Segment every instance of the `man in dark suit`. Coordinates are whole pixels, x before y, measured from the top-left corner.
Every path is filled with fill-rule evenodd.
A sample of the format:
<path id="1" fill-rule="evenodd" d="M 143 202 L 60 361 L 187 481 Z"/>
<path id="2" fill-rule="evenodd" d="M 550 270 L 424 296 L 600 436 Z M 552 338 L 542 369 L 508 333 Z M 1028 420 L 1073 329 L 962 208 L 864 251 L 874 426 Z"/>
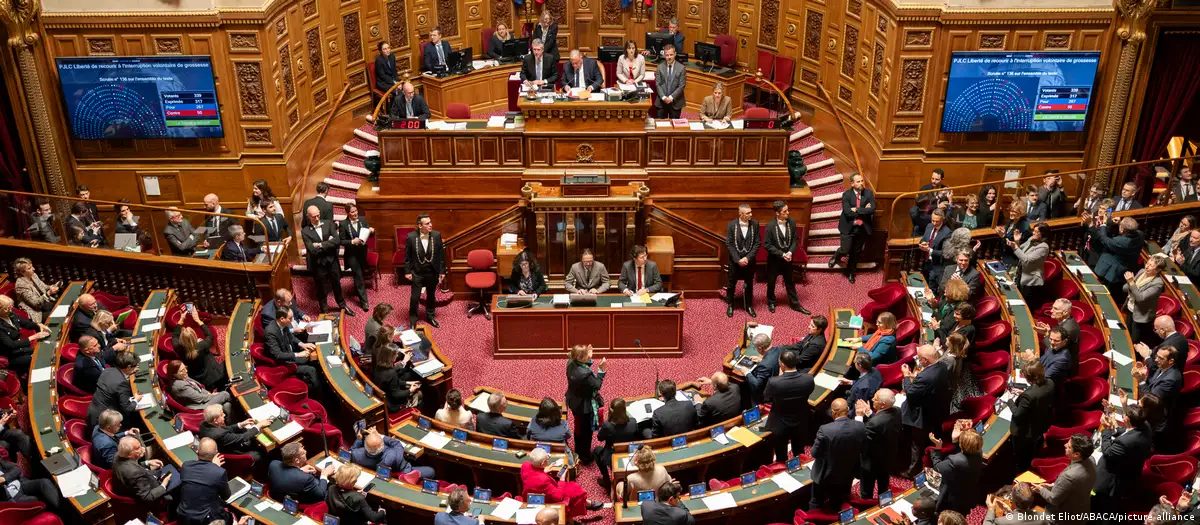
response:
<path id="1" fill-rule="evenodd" d="M 1175 364 L 1178 359 L 1176 351 L 1170 347 L 1160 347 L 1154 352 L 1154 370 L 1150 370 L 1147 364 L 1139 361 L 1133 364 L 1132 377 L 1140 383 L 1138 391 L 1141 395 L 1154 394 L 1159 400 L 1163 418 L 1155 425 L 1154 432 L 1155 448 L 1158 453 L 1163 454 L 1175 452 L 1177 438 L 1174 434 L 1178 432 L 1179 422 L 1184 407 L 1177 407 L 1178 396 L 1184 384 L 1182 374 Z"/>
<path id="2" fill-rule="evenodd" d="M 1171 186 L 1172 197 L 1175 203 L 1195 202 L 1198 200 L 1197 187 L 1193 180 L 1193 176 L 1191 168 L 1187 166 L 1180 167 L 1179 178 Z"/>
<path id="3" fill-rule="evenodd" d="M 1177 249 L 1176 253 L 1172 254 L 1173 260 L 1188 277 L 1193 281 L 1200 280 L 1200 229 L 1192 231 L 1189 235 L 1188 240 L 1185 246 Z"/>
<path id="4" fill-rule="evenodd" d="M 324 182 L 318 182 L 315 187 L 316 195 L 304 202 L 302 209 L 305 210 L 312 206 L 316 206 L 320 213 L 320 217 L 321 221 L 334 221 L 334 208 L 332 203 L 326 199 L 329 189 L 329 185 Z"/>
<path id="5" fill-rule="evenodd" d="M 1069 299 L 1059 298 L 1052 303 L 1050 315 L 1052 319 L 1058 322 L 1057 327 L 1062 328 L 1067 336 L 1067 348 L 1070 355 L 1069 376 L 1073 377 L 1076 373 L 1079 359 L 1079 345 L 1081 330 L 1078 323 L 1072 316 L 1073 305 Z M 1038 321 L 1035 325 L 1035 329 L 1043 339 L 1043 347 L 1050 348 L 1048 338 L 1050 327 L 1046 322 Z M 1149 355 L 1148 347 L 1144 357 Z"/>
<path id="6" fill-rule="evenodd" d="M 695 525 L 695 519 L 687 508 L 679 502 L 680 486 L 673 482 L 667 482 L 658 488 L 656 494 L 657 500 L 645 501 L 640 504 L 641 522 L 647 525 Z"/>
<path id="7" fill-rule="evenodd" d="M 685 105 L 686 67 L 675 60 L 677 50 L 675 46 L 667 43 L 661 52 L 665 62 L 658 65 L 655 74 L 657 94 L 654 104 L 658 111 L 657 117 L 661 119 L 676 119 L 680 117 L 682 109 Z"/>
<path id="8" fill-rule="evenodd" d="M 204 419 L 199 428 L 199 435 L 203 438 L 210 438 L 218 445 L 220 450 L 232 454 L 246 454 L 251 455 L 255 464 L 259 463 L 266 457 L 259 445 L 256 436 L 265 428 L 271 424 L 271 420 L 267 419 L 257 421 L 250 419 L 241 422 L 234 426 L 227 426 L 225 413 L 221 405 L 213 405 L 206 406 L 203 412 Z"/>
<path id="9" fill-rule="evenodd" d="M 943 254 L 953 263 L 943 268 L 939 290 L 945 290 L 945 283 L 951 279 L 958 279 L 963 281 L 967 284 L 969 291 L 969 298 L 975 299 L 982 290 L 981 277 L 979 271 L 971 264 L 972 260 L 971 253 L 963 250 L 956 254 Z"/>
<path id="10" fill-rule="evenodd" d="M 1038 201 L 1043 204 L 1048 212 L 1050 218 L 1055 218 L 1067 216 L 1067 196 L 1062 186 L 1062 179 L 1057 170 L 1047 170 L 1045 174 L 1043 186 L 1038 189 L 1039 196 Z"/>
<path id="11" fill-rule="evenodd" d="M 846 392 L 846 399 L 848 407 L 855 407 L 858 400 L 866 401 L 871 400 L 882 385 L 883 379 L 880 371 L 874 367 L 871 355 L 863 350 L 854 354 L 853 365 L 859 376 L 853 380 L 842 377 L 839 382 L 850 387 Z"/>
<path id="12" fill-rule="evenodd" d="M 763 392 L 769 379 L 779 374 L 779 358 L 788 347 L 776 346 L 772 348 L 770 337 L 764 333 L 758 333 L 748 341 L 748 346 L 753 346 L 758 355 L 750 358 L 756 364 L 746 375 L 746 382 L 750 392 L 752 405 L 760 404 L 763 400 Z"/>
<path id="13" fill-rule="evenodd" d="M 142 393 L 134 398 L 129 381 L 131 377 L 138 369 L 139 360 L 132 352 L 124 352 L 117 355 L 114 361 L 115 366 L 103 371 L 97 381 L 96 389 L 87 412 L 87 428 L 93 428 L 98 424 L 100 415 L 104 410 L 110 409 L 120 412 L 125 420 L 134 421 L 137 416 L 136 402 L 148 394 Z"/>
<path id="14" fill-rule="evenodd" d="M 329 311 L 329 307 L 324 304 L 331 290 L 337 305 L 337 309 L 349 316 L 355 316 L 354 312 L 347 308 L 341 284 L 341 268 L 339 262 L 338 248 L 342 242 L 338 237 L 335 224 L 331 221 L 321 219 L 319 207 L 309 206 L 306 210 L 308 219 L 302 231 L 302 237 L 306 250 L 306 264 L 313 277 L 322 311 Z"/>
<path id="15" fill-rule="evenodd" d="M 906 398 L 902 412 L 902 421 L 908 429 L 911 439 L 911 453 L 910 464 L 906 473 L 909 478 L 914 477 L 922 470 L 922 456 L 927 445 L 929 433 L 940 430 L 942 422 L 949 416 L 952 392 L 949 387 L 950 372 L 947 363 L 939 360 L 937 350 L 931 345 L 927 344 L 919 347 L 917 353 L 917 360 L 921 369 L 915 374 L 907 363 L 901 364 L 901 372 L 904 378 L 902 385 Z"/>
<path id="16" fill-rule="evenodd" d="M 488 412 L 478 414 L 476 418 L 476 430 L 481 433 L 511 439 L 520 439 L 521 437 L 516 430 L 513 421 L 503 415 L 508 405 L 505 395 L 497 392 L 490 394 L 487 404 Z"/>
<path id="17" fill-rule="evenodd" d="M 762 240 L 759 224 L 752 216 L 750 204 L 741 204 L 738 209 L 738 218 L 727 222 L 725 241 L 728 256 L 727 260 L 728 270 L 726 297 L 728 302 L 727 317 L 733 317 L 737 281 L 743 281 L 743 303 L 746 311 L 750 317 L 757 317 L 752 306 L 757 254 L 762 245 Z"/>
<path id="18" fill-rule="evenodd" d="M 405 243 L 404 277 L 410 281 L 409 326 L 415 326 L 417 322 L 419 302 L 422 289 L 424 289 L 426 296 L 425 304 L 427 323 L 435 328 L 439 326 L 436 317 L 436 289 L 446 274 L 443 242 L 440 232 L 434 230 L 431 217 L 424 213 L 417 216 L 418 229 L 408 233 Z"/>
<path id="19" fill-rule="evenodd" d="M 1048 346 L 1044 350 L 1040 357 L 1031 350 L 1025 350 L 1022 354 L 1022 358 L 1026 361 L 1039 360 L 1044 368 L 1044 375 L 1056 385 L 1063 385 L 1070 377 L 1070 354 L 1067 348 L 1067 337 L 1065 331 L 1056 327 L 1051 329 L 1047 337 Z"/>
<path id="20" fill-rule="evenodd" d="M 359 299 L 360 307 L 364 312 L 368 311 L 368 299 L 363 270 L 368 268 L 367 258 L 369 250 L 368 242 L 375 231 L 361 215 L 357 204 L 346 204 L 344 207 L 347 217 L 338 224 L 338 235 L 343 248 L 343 259 L 345 267 L 351 271 L 356 294 Z"/>
<path id="21" fill-rule="evenodd" d="M 1113 212 L 1119 212 L 1140 209 L 1144 206 L 1136 199 L 1137 187 L 1133 181 L 1124 183 L 1119 197 L 1114 199 Z"/>
<path id="22" fill-rule="evenodd" d="M 1139 342 L 1135 344 L 1135 351 L 1146 364 L 1149 376 L 1154 376 L 1158 369 L 1155 359 L 1156 350 L 1166 348 L 1173 349 L 1176 356 L 1187 356 L 1189 349 L 1186 337 L 1182 334 L 1175 330 L 1174 318 L 1166 315 L 1156 317 L 1153 324 L 1155 332 L 1163 341 L 1152 349 L 1144 343 Z M 1186 359 L 1176 359 L 1174 366 L 1181 374 L 1185 371 Z"/>
<path id="23" fill-rule="evenodd" d="M 576 89 L 585 89 L 589 93 L 597 91 L 603 88 L 604 80 L 598 64 L 595 60 L 583 57 L 578 49 L 572 49 L 569 54 L 569 61 L 564 65 L 563 76 L 564 87 Z"/>
<path id="24" fill-rule="evenodd" d="M 282 239 L 290 235 L 289 226 L 288 222 L 282 213 L 280 213 L 274 200 L 267 204 L 267 213 L 260 219 L 263 225 L 262 227 L 255 223 L 252 230 L 255 235 L 260 235 L 265 236 L 267 240 L 273 243 L 281 242 Z"/>
<path id="25" fill-rule="evenodd" d="M 405 456 L 405 443 L 389 436 L 382 436 L 373 426 L 356 440 L 351 447 L 351 455 L 353 463 L 370 470 L 378 470 L 381 466 L 390 468 L 393 473 L 401 474 L 416 470 L 422 478 L 436 478 L 436 472 L 432 467 L 412 465 Z"/>
<path id="26" fill-rule="evenodd" d="M 113 487 L 116 494 L 133 499 L 136 504 L 148 506 L 161 504 L 165 507 L 171 508 L 181 481 L 179 471 L 172 465 L 164 465 L 161 460 L 152 459 L 142 462 L 146 450 L 139 439 L 134 437 L 124 437 L 119 441 L 117 457 L 113 467 Z"/>
<path id="27" fill-rule="evenodd" d="M 26 231 L 33 240 L 39 240 L 50 243 L 57 244 L 61 242 L 53 220 L 53 212 L 50 203 L 43 199 L 38 201 L 35 209 L 30 215 L 30 224 Z"/>
<path id="28" fill-rule="evenodd" d="M 123 416 L 115 410 L 106 410 L 101 413 L 97 426 L 93 428 L 91 433 L 92 455 L 92 463 L 103 468 L 112 469 L 114 463 L 118 456 L 119 440 L 127 436 L 137 437 L 139 433 L 138 428 L 131 428 L 126 431 L 121 431 Z"/>
<path id="29" fill-rule="evenodd" d="M 264 330 L 276 323 L 277 311 L 289 310 L 294 321 L 301 320 L 305 322 L 312 322 L 313 319 L 308 316 L 296 305 L 292 292 L 285 288 L 281 288 L 275 291 L 274 300 L 266 303 L 260 310 L 261 326 Z M 300 335 L 307 333 L 302 329 L 292 329 L 299 339 L 306 339 Z"/>
<path id="30" fill-rule="evenodd" d="M 220 236 L 224 239 L 228 239 L 228 229 L 238 223 L 234 218 L 215 215 L 206 215 L 204 224 L 206 237 Z M 205 210 L 211 213 L 220 214 L 229 212 L 224 210 L 220 203 L 219 197 L 215 194 L 210 193 L 204 197 L 204 202 Z"/>
<path id="31" fill-rule="evenodd" d="M 639 295 L 643 293 L 656 293 L 662 291 L 662 279 L 656 263 L 648 259 L 648 249 L 643 245 L 635 245 L 631 250 L 632 259 L 623 263 L 618 282 L 618 290 L 627 295 Z"/>
<path id="32" fill-rule="evenodd" d="M 944 188 L 945 184 L 943 183 L 944 177 L 944 171 L 940 168 L 934 168 L 931 173 L 930 182 L 920 187 L 919 190 L 924 191 Z"/>
<path id="33" fill-rule="evenodd" d="M 766 225 L 763 244 L 767 251 L 766 272 L 768 311 L 775 313 L 775 287 L 777 276 L 782 275 L 786 292 L 792 309 L 805 315 L 810 315 L 809 311 L 800 305 L 796 291 L 793 276 L 793 256 L 799 248 L 798 243 L 798 231 L 795 221 L 789 217 L 790 209 L 785 201 L 778 200 L 773 203 L 775 217 Z"/>
<path id="34" fill-rule="evenodd" d="M 1040 201 L 1039 188 L 1032 185 L 1027 185 L 1025 189 L 1026 197 L 1025 202 L 1026 210 L 1026 218 L 1030 223 L 1047 220 L 1049 219 L 1049 211 L 1045 203 Z"/>
<path id="35" fill-rule="evenodd" d="M 713 425 L 730 419 L 739 415 L 742 410 L 741 393 L 739 389 L 731 386 L 727 375 L 723 372 L 715 372 L 711 378 L 703 377 L 696 380 L 702 385 L 711 385 L 713 393 L 696 406 L 700 427 Z"/>
<path id="36" fill-rule="evenodd" d="M 1008 402 L 1011 412 L 1011 434 L 1014 450 L 1015 469 L 1017 473 L 1028 471 L 1037 451 L 1041 449 L 1044 435 L 1052 423 L 1056 384 L 1045 376 L 1045 368 L 1039 360 L 1027 360 L 1020 371 L 1030 385 L 1014 399 Z"/>
<path id="37" fill-rule="evenodd" d="M 646 439 L 686 433 L 698 428 L 698 417 L 696 409 L 692 402 L 676 399 L 676 383 L 668 378 L 660 381 L 657 388 L 659 397 L 665 404 L 654 410 L 651 420 L 651 427 L 646 433 Z"/>
<path id="38" fill-rule="evenodd" d="M 441 36 L 440 27 L 436 26 L 430 30 L 429 37 L 429 42 L 424 45 L 423 52 L 423 71 L 445 71 L 448 66 L 447 61 L 447 57 L 453 52 L 449 43 L 441 40 Z"/>
<path id="39" fill-rule="evenodd" d="M 222 260 L 234 262 L 253 262 L 260 252 L 258 248 L 254 248 L 248 247 L 245 243 L 245 232 L 242 226 L 238 225 L 230 226 L 228 231 L 230 237 L 226 242 L 222 251 L 221 256 Z"/>
<path id="40" fill-rule="evenodd" d="M 1106 284 L 1117 304 L 1124 304 L 1126 295 L 1122 288 L 1125 283 L 1124 272 L 1136 272 L 1139 266 L 1138 259 L 1145 244 L 1144 235 L 1138 228 L 1138 222 L 1130 217 L 1111 219 L 1106 211 L 1102 211 L 1099 215 L 1105 224 L 1097 228 L 1086 228 L 1091 237 L 1094 249 L 1099 248 L 1101 254 L 1094 268 L 1096 275 Z M 1117 235 L 1111 234 L 1114 229 L 1119 230 Z M 1094 245 L 1099 242 L 1099 247 Z"/>
<path id="41" fill-rule="evenodd" d="M 592 424 L 595 413 L 593 402 L 602 387 L 608 368 L 607 359 L 602 359 L 597 365 L 597 371 L 592 370 L 592 345 L 575 345 L 571 350 L 571 358 L 568 362 L 566 373 L 568 384 L 565 396 L 565 402 L 574 419 L 575 439 L 575 448 L 576 454 L 582 462 L 587 463 L 592 460 Z"/>
<path id="42" fill-rule="evenodd" d="M 408 119 L 418 119 L 423 121 L 428 120 L 431 116 L 430 108 L 424 98 L 419 94 L 415 92 L 415 89 L 411 83 L 406 81 L 402 87 L 402 94 L 393 98 L 390 114 L 393 120 Z"/>
<path id="43" fill-rule="evenodd" d="M 771 432 L 776 462 L 787 462 L 787 447 L 790 441 L 793 451 L 797 454 L 802 452 L 809 425 L 811 408 L 808 401 L 815 388 L 814 378 L 807 373 L 797 370 L 799 355 L 795 350 L 786 350 L 779 356 L 780 375 L 772 377 L 767 381 L 763 394 L 764 401 L 772 404 L 772 409 L 765 428 Z"/>
<path id="44" fill-rule="evenodd" d="M 1147 423 L 1141 407 L 1129 406 L 1124 409 L 1126 421 L 1130 426 L 1119 425 L 1111 414 L 1102 415 L 1101 450 L 1102 454 L 1097 467 L 1097 476 L 1092 505 L 1092 512 L 1106 512 L 1124 508 L 1123 502 L 1133 498 L 1141 489 L 1142 470 L 1145 462 L 1151 455 L 1153 444 L 1153 432 Z"/>
<path id="45" fill-rule="evenodd" d="M 941 475 L 942 483 L 937 503 L 937 512 L 952 511 L 967 515 L 974 506 L 978 504 L 978 488 L 983 469 L 982 446 L 982 435 L 960 420 L 956 422 L 952 434 L 952 441 L 957 445 L 958 451 L 948 456 L 943 456 L 941 440 L 933 439 L 932 432 L 930 437 L 934 446 L 931 455 L 933 470 Z"/>
<path id="46" fill-rule="evenodd" d="M 163 235 L 168 241 L 169 247 L 172 255 L 183 256 L 192 256 L 197 249 L 204 249 L 208 248 L 207 240 L 188 222 L 184 220 L 183 214 L 179 211 L 169 210 L 167 214 L 169 223 L 164 228 Z"/>
<path id="47" fill-rule="evenodd" d="M 679 23 L 677 18 L 673 18 L 668 22 L 667 33 L 673 36 L 672 43 L 677 51 L 683 52 L 684 48 L 685 37 L 682 33 L 680 29 Z"/>
<path id="48" fill-rule="evenodd" d="M 925 229 L 920 240 L 919 249 L 926 253 L 923 257 L 922 273 L 930 284 L 937 283 L 938 288 L 932 290 L 935 294 L 939 294 L 942 272 L 949 259 L 942 253 L 942 246 L 949 237 L 952 230 L 945 224 L 945 214 L 940 210 L 934 210 L 931 215 L 931 222 Z"/>
<path id="49" fill-rule="evenodd" d="M 875 200 L 873 191 L 865 187 L 865 180 L 861 174 L 854 174 L 851 178 L 851 187 L 842 193 L 842 204 L 838 227 L 840 238 L 839 247 L 827 265 L 831 268 L 837 265 L 842 257 L 847 257 L 846 272 L 848 280 L 852 285 L 855 281 L 854 275 L 859 254 L 872 234 L 872 222 L 875 209 Z"/>
<path id="50" fill-rule="evenodd" d="M 544 53 L 544 43 L 538 39 L 533 39 L 531 45 L 531 52 L 522 59 L 521 79 L 525 88 L 552 89 L 558 79 L 558 73 L 553 56 Z"/>
<path id="51" fill-rule="evenodd" d="M 102 349 L 97 339 L 89 335 L 81 336 L 78 342 L 79 348 L 75 362 L 72 385 L 81 390 L 90 394 L 94 394 L 100 375 L 106 368 L 114 363 L 117 353 L 113 348 Z"/>
<path id="52" fill-rule="evenodd" d="M 800 361 L 797 368 L 802 371 L 811 370 L 817 363 L 824 352 L 826 344 L 825 330 L 829 324 L 826 316 L 818 315 L 811 318 L 808 327 L 808 334 L 798 342 L 784 347 L 785 350 L 796 350 L 800 356 Z"/>
<path id="53" fill-rule="evenodd" d="M 282 448 L 281 454 L 282 460 L 272 460 L 268 468 L 269 494 L 275 501 L 282 501 L 289 496 L 301 504 L 312 504 L 324 501 L 328 484 L 328 478 L 333 475 L 335 468 L 329 463 L 322 472 L 307 463 L 307 457 L 302 444 L 298 441 L 285 444 Z"/>
<path id="54" fill-rule="evenodd" d="M 849 417 L 849 409 L 845 399 L 835 399 L 831 405 L 832 422 L 822 425 L 818 430 L 810 452 L 814 460 L 812 471 L 813 483 L 809 509 L 814 510 L 819 509 L 836 512 L 841 509 L 842 503 L 848 498 L 854 477 L 867 437 L 865 424 Z M 794 445 L 793 450 L 804 450 Z M 807 397 L 803 400 L 807 406 Z"/>
<path id="55" fill-rule="evenodd" d="M 286 309 L 277 311 L 275 323 L 264 330 L 264 354 L 278 364 L 282 365 L 291 364 L 296 366 L 294 375 L 306 383 L 310 389 L 309 396 L 314 399 L 322 399 L 325 386 L 323 373 L 318 371 L 319 363 L 315 365 L 311 364 L 316 358 L 316 345 L 312 343 L 302 342 L 298 339 L 293 331 L 292 326 L 294 319 L 292 311 Z"/>
<path id="56" fill-rule="evenodd" d="M 385 92 L 393 86 L 397 81 L 396 57 L 391 52 L 389 42 L 382 41 L 377 44 L 378 55 L 375 59 L 375 88 L 381 91 Z"/>
<path id="57" fill-rule="evenodd" d="M 894 464 L 894 458 L 900 456 L 901 452 L 900 446 L 903 429 L 900 410 L 894 407 L 895 395 L 891 389 L 877 389 L 868 407 L 868 401 L 859 400 L 854 403 L 857 416 L 864 418 L 866 437 L 860 460 L 860 496 L 864 499 L 870 499 L 876 486 L 879 494 L 890 490 L 890 474 Z"/>
<path id="58" fill-rule="evenodd" d="M 86 333 L 91 326 L 92 321 L 96 313 L 102 310 L 107 310 L 92 294 L 86 293 L 80 295 L 76 300 L 76 307 L 74 316 L 72 318 L 70 330 L 70 339 L 75 342 Z M 133 334 L 127 330 L 117 330 L 113 335 L 123 338 L 129 337 Z"/>
<path id="59" fill-rule="evenodd" d="M 89 211 L 88 204 L 76 201 L 73 205 L 66 221 L 66 228 L 69 232 L 73 226 L 83 230 L 84 234 L 82 241 L 83 246 L 102 247 L 106 245 L 106 241 L 98 219 L 92 218 L 98 216 Z"/>
<path id="60" fill-rule="evenodd" d="M 223 468 L 224 457 L 218 453 L 217 443 L 211 438 L 201 438 L 197 452 L 197 459 L 184 462 L 181 471 L 181 483 L 179 497 L 180 503 L 177 509 L 180 525 L 205 525 L 219 519 L 231 524 L 233 518 L 225 508 L 225 501 L 231 496 L 227 471 Z"/>

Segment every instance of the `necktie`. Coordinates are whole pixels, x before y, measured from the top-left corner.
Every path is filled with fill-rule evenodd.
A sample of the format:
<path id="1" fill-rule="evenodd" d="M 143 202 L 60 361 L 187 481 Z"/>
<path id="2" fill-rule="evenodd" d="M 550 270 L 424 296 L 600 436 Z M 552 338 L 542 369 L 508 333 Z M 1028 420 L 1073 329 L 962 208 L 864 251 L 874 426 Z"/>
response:
<path id="1" fill-rule="evenodd" d="M 583 81 L 583 74 L 582 65 L 579 70 L 577 72 L 577 87 L 581 89 L 585 87 Z"/>
<path id="2" fill-rule="evenodd" d="M 668 88 L 672 91 L 673 91 L 672 80 L 673 79 L 672 74 L 672 65 L 668 63 L 667 72 L 667 80 Z"/>
<path id="3" fill-rule="evenodd" d="M 437 52 L 439 63 L 440 66 L 445 66 L 445 60 L 442 47 L 439 43 L 435 45 Z"/>
<path id="4" fill-rule="evenodd" d="M 538 80 L 542 80 L 542 61 L 535 58 L 536 62 L 537 62 L 536 69 L 536 79 Z"/>
<path id="5" fill-rule="evenodd" d="M 861 193 L 855 190 L 856 203 L 855 208 L 858 209 L 861 205 Z M 857 227 L 863 224 L 863 220 L 855 218 L 854 223 Z"/>
<path id="6" fill-rule="evenodd" d="M 637 290 L 641 290 L 643 287 L 643 268 L 638 266 L 637 271 Z"/>
<path id="7" fill-rule="evenodd" d="M 961 268 L 957 268 L 952 277 L 952 279 L 961 279 Z"/>
<path id="8" fill-rule="evenodd" d="M 413 107 L 412 104 L 412 100 L 406 98 L 406 114 L 410 117 L 414 115 Z"/>
<path id="9" fill-rule="evenodd" d="M 271 233 L 273 234 L 277 231 L 277 227 L 275 221 L 273 217 L 268 219 L 268 220 L 270 227 Z"/>

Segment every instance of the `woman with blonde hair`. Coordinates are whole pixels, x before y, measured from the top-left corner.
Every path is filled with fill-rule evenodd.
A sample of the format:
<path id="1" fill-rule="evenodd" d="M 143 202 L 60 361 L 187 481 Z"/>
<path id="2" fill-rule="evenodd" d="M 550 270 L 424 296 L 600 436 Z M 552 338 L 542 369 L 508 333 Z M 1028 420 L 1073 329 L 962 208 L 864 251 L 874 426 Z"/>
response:
<path id="1" fill-rule="evenodd" d="M 1014 237 L 1014 232 L 1019 231 L 1022 238 L 1027 238 L 1029 235 L 1029 222 L 1026 216 L 1026 202 L 1021 199 L 1014 199 L 1009 207 L 1008 214 L 1009 219 L 1006 226 L 997 226 L 995 231 L 1002 236 L 1005 243 L 1018 240 Z M 1019 260 L 1012 247 L 1006 244 L 1003 249 L 1002 256 L 1002 260 L 1005 266 L 1011 267 L 1018 263 Z"/>
<path id="2" fill-rule="evenodd" d="M 366 525 L 373 522 L 383 523 L 386 519 L 386 513 L 384 509 L 375 510 L 370 507 L 363 492 L 356 487 L 356 483 L 361 473 L 361 468 L 354 464 L 348 463 L 343 465 L 332 475 L 333 483 L 328 488 L 326 500 L 329 515 L 338 517 L 340 525 Z"/>
<path id="3" fill-rule="evenodd" d="M 125 351 L 130 348 L 127 340 L 116 337 L 116 323 L 112 314 L 106 310 L 99 310 L 95 314 L 89 327 L 84 333 L 84 335 L 90 335 L 96 339 L 102 351 L 111 349 L 117 352 Z"/>
<path id="4" fill-rule="evenodd" d="M 16 277 L 15 284 L 15 292 L 18 306 L 25 311 L 31 321 L 35 323 L 41 323 L 49 312 L 53 309 L 61 287 L 57 284 L 47 286 L 37 275 L 30 259 L 26 258 L 17 258 L 13 264 L 13 272 Z"/>
<path id="5" fill-rule="evenodd" d="M 647 490 L 657 491 L 661 485 L 674 481 L 664 467 L 656 463 L 656 454 L 650 446 L 642 446 L 635 451 L 627 469 L 636 469 L 636 471 L 628 474 L 626 481 L 617 483 L 618 494 L 623 494 L 628 502 L 631 498 L 635 500 L 637 492 Z"/>
<path id="6" fill-rule="evenodd" d="M 214 335 L 212 331 L 200 318 L 197 310 L 191 309 L 190 313 L 185 311 L 184 315 L 190 315 L 192 320 L 204 335 L 202 340 L 191 326 L 185 326 L 185 319 L 181 319 L 174 329 L 172 339 L 173 349 L 183 363 L 187 365 L 189 375 L 204 386 L 208 391 L 218 391 L 224 389 L 228 379 L 225 369 L 215 358 L 212 353 Z"/>

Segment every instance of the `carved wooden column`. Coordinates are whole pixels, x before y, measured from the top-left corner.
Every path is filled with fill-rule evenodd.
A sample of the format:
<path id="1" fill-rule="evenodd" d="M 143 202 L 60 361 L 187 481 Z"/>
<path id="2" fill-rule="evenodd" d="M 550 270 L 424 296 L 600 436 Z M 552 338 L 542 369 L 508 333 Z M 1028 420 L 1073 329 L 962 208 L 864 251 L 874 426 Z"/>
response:
<path id="1" fill-rule="evenodd" d="M 42 9 L 41 0 L 0 0 L 0 15 L 10 36 L 8 44 L 12 49 L 17 60 L 18 70 L 28 109 L 28 116 L 34 131 L 36 145 L 42 164 L 44 175 L 50 186 L 49 192 L 60 195 L 68 195 L 62 173 L 55 136 L 52 129 L 33 52 L 40 38 L 34 27 Z"/>
<path id="2" fill-rule="evenodd" d="M 1121 131 L 1126 127 L 1126 112 L 1134 74 L 1137 67 L 1141 45 L 1146 36 L 1145 31 L 1147 21 L 1156 4 L 1156 0 L 1113 0 L 1114 8 L 1118 11 L 1122 25 L 1116 34 L 1122 41 L 1109 109 L 1104 124 L 1099 155 L 1096 162 L 1096 166 L 1108 166 L 1115 164 Z M 1097 180 L 1107 187 L 1110 183 L 1111 170 L 1102 170 L 1097 172 Z"/>

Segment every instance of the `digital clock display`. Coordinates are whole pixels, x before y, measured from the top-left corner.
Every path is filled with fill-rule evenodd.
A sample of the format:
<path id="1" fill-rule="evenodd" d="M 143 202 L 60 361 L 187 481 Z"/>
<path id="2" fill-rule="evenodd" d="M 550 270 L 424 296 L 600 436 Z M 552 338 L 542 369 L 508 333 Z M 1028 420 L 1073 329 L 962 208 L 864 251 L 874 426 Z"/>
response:
<path id="1" fill-rule="evenodd" d="M 744 119 L 744 129 L 776 129 L 778 125 L 776 119 L 768 118 L 755 118 L 753 119 Z"/>
<path id="2" fill-rule="evenodd" d="M 398 119 L 392 121 L 392 129 L 425 129 L 425 121 L 421 119 Z"/>

